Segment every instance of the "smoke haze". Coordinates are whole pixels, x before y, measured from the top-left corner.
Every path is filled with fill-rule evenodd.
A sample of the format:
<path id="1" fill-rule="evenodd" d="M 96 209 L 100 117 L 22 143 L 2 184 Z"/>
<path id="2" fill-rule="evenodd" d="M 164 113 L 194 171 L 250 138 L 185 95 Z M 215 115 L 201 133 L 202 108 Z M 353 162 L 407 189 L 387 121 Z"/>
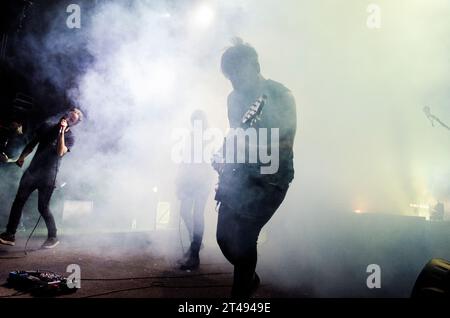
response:
<path id="1" fill-rule="evenodd" d="M 158 202 L 170 202 L 171 225 L 175 227 L 178 221 L 178 202 L 175 195 L 176 165 L 171 159 L 173 129 L 190 127 L 190 114 L 196 109 L 206 110 L 210 126 L 226 130 L 227 124 L 226 99 L 232 87 L 220 72 L 220 58 L 234 36 L 239 36 L 258 51 L 263 76 L 280 82 L 292 90 L 297 103 L 298 125 L 294 151 L 295 177 L 285 201 L 266 228 L 260 246 L 259 268 L 267 282 L 294 289 L 302 288 L 317 296 L 343 296 L 364 292 L 367 264 L 378 263 L 386 265 L 386 284 L 394 284 L 401 270 L 408 268 L 407 278 L 393 293 L 407 296 L 418 271 L 431 256 L 449 257 L 448 252 L 429 250 L 420 254 L 416 249 L 427 242 L 424 231 L 405 228 L 397 218 L 387 222 L 393 227 L 386 229 L 382 220 L 358 222 L 354 210 L 379 215 L 426 215 L 426 211 L 414 211 L 409 204 L 434 204 L 439 200 L 450 204 L 450 134 L 444 128 L 431 126 L 422 109 L 427 106 L 444 121 L 450 122 L 449 96 L 450 6 L 447 0 L 420 0 L 376 1 L 381 9 L 381 29 L 370 29 L 366 26 L 368 1 L 300 0 L 162 1 L 101 1 L 88 9 L 81 4 L 82 28 L 71 30 L 65 26 L 66 3 L 55 7 L 48 17 L 56 17 L 42 41 L 28 40 L 29 54 L 40 60 L 41 71 L 59 89 L 71 84 L 70 96 L 88 115 L 87 121 L 75 128 L 77 141 L 72 153 L 64 158 L 58 184 L 65 182 L 64 200 L 94 201 L 94 211 L 79 224 L 84 229 L 114 229 L 131 232 L 133 221 L 139 230 L 155 227 Z M 220 254 L 214 237 L 217 217 L 212 188 L 206 211 L 205 244 L 210 247 L 209 252 Z M 402 250 L 407 257 L 398 254 L 397 249 Z M 421 222 L 416 228 L 425 229 Z"/>

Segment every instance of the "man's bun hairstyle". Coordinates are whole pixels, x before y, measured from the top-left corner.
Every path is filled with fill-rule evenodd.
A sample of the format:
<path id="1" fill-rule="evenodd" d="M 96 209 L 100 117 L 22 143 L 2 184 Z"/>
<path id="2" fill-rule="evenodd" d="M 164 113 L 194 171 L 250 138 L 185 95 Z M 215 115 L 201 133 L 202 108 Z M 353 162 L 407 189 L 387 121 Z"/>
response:
<path id="1" fill-rule="evenodd" d="M 239 37 L 235 37 L 231 41 L 233 45 L 227 48 L 225 52 L 223 53 L 221 61 L 221 69 L 223 74 L 227 77 L 235 70 L 239 68 L 243 65 L 249 63 L 253 64 L 256 68 L 259 74 L 260 70 L 260 65 L 258 59 L 258 55 L 256 51 L 250 44 L 246 43 Z"/>

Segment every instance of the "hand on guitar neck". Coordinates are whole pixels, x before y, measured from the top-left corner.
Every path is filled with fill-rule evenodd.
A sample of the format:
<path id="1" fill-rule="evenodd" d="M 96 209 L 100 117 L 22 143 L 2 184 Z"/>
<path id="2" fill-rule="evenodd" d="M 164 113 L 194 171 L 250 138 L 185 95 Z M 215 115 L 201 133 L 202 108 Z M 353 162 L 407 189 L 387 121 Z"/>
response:
<path id="1" fill-rule="evenodd" d="M 258 98 L 247 110 L 242 117 L 241 122 L 241 128 L 245 129 L 253 127 L 260 119 L 261 114 L 264 107 L 267 101 L 267 96 L 264 94 Z M 223 157 L 224 153 L 224 147 L 226 143 L 226 137 L 224 143 L 220 150 L 215 154 L 213 156 L 212 161 L 212 165 L 215 170 L 221 175 L 225 168 L 226 162 Z"/>

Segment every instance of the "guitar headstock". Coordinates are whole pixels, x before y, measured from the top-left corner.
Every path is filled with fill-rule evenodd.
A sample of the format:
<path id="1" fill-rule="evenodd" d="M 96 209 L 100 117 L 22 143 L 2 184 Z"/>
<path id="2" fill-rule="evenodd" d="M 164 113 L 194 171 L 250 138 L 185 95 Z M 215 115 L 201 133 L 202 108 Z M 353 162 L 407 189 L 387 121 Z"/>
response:
<path id="1" fill-rule="evenodd" d="M 267 101 L 267 96 L 264 94 L 256 100 L 249 108 L 242 118 L 242 125 L 246 125 L 250 127 L 254 125 L 255 122 L 259 120 L 264 106 Z"/>

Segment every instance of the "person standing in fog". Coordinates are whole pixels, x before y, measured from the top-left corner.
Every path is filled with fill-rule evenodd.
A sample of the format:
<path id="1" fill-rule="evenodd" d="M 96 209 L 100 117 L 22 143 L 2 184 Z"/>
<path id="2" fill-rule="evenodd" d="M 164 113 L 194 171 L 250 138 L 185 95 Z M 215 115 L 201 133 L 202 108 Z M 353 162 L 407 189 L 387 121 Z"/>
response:
<path id="1" fill-rule="evenodd" d="M 234 276 L 231 297 L 244 298 L 249 298 L 260 284 L 260 278 L 255 272 L 257 261 L 257 242 L 259 234 L 264 225 L 268 222 L 284 200 L 290 184 L 294 177 L 293 154 L 293 147 L 297 124 L 296 106 L 294 98 L 289 89 L 277 82 L 265 78 L 261 75 L 257 52 L 254 48 L 238 39 L 234 45 L 226 50 L 222 56 L 221 65 L 222 71 L 225 76 L 232 84 L 233 90 L 228 97 L 228 118 L 230 128 L 240 128 L 242 124 L 244 115 L 249 111 L 250 105 L 263 96 L 267 99 L 262 110 L 261 116 L 253 128 L 266 130 L 279 129 L 278 145 L 271 144 L 267 145 L 271 154 L 273 149 L 279 149 L 279 165 L 276 172 L 269 174 L 262 174 L 260 167 L 266 165 L 260 162 L 254 163 L 224 163 L 216 165 L 215 169 L 219 172 L 219 186 L 215 196 L 219 206 L 218 222 L 216 235 L 218 244 L 224 255 L 234 267 Z M 225 176 L 223 171 L 231 172 L 231 177 Z M 260 151 L 260 144 L 256 144 L 256 150 Z M 233 169 L 224 169 L 230 164 Z"/>
<path id="2" fill-rule="evenodd" d="M 37 131 L 34 137 L 24 149 L 16 163 L 20 167 L 22 167 L 27 156 L 32 153 L 35 147 L 39 144 L 35 154 L 29 166 L 22 176 L 16 196 L 12 206 L 6 231 L 0 235 L 0 244 L 15 246 L 15 234 L 21 218 L 23 208 L 31 193 L 38 189 L 38 209 L 46 224 L 48 231 L 48 237 L 42 246 L 44 248 L 52 248 L 59 244 L 57 236 L 57 230 L 54 218 L 49 207 L 62 157 L 70 152 L 75 142 L 75 139 L 71 128 L 79 123 L 83 117 L 81 110 L 77 108 L 72 108 L 57 124 L 44 124 Z"/>

